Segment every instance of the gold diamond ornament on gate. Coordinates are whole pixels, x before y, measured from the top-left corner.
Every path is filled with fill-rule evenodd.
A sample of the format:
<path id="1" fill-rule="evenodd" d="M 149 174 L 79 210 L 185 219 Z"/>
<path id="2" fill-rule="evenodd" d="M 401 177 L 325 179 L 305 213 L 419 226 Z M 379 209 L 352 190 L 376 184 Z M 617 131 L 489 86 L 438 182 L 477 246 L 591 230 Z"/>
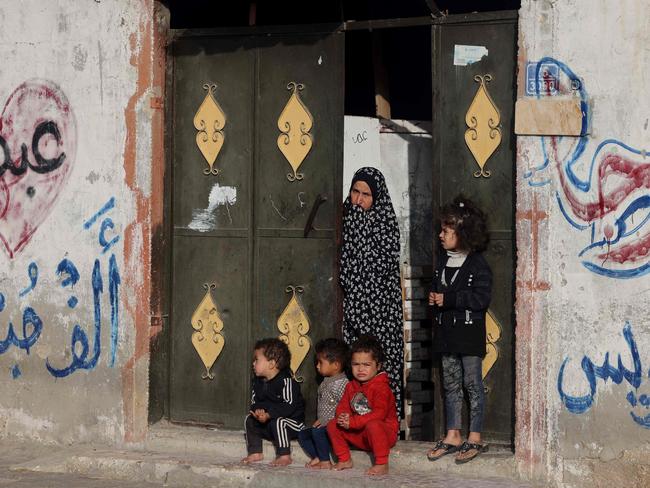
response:
<path id="1" fill-rule="evenodd" d="M 211 290 L 216 289 L 216 284 L 205 284 L 203 286 L 206 291 L 205 295 L 193 314 L 191 320 L 191 324 L 194 331 L 191 337 L 192 344 L 199 356 L 205 368 L 202 378 L 211 380 L 215 377 L 211 370 L 218 357 L 221 353 L 225 344 L 225 340 L 221 332 L 224 326 L 223 322 L 218 311 L 217 306 L 212 297 Z"/>
<path id="2" fill-rule="evenodd" d="M 309 320 L 302 306 L 297 298 L 297 293 L 302 294 L 304 290 L 302 286 L 295 286 L 289 285 L 285 290 L 286 293 L 292 293 L 292 297 L 277 321 L 277 326 L 281 334 L 278 338 L 286 343 L 291 353 L 291 362 L 290 366 L 296 381 L 300 382 L 304 381 L 304 378 L 297 376 L 297 372 L 308 353 L 311 347 L 311 341 L 307 334 L 310 328 Z"/>
<path id="3" fill-rule="evenodd" d="M 465 116 L 465 120 L 468 127 L 464 136 L 467 145 L 480 169 L 473 173 L 473 177 L 482 177 L 489 178 L 492 172 L 484 168 L 487 161 L 500 145 L 502 137 L 500 125 L 500 112 L 487 91 L 487 84 L 493 80 L 492 75 L 488 74 L 482 76 L 477 74 L 473 79 L 480 85 Z"/>

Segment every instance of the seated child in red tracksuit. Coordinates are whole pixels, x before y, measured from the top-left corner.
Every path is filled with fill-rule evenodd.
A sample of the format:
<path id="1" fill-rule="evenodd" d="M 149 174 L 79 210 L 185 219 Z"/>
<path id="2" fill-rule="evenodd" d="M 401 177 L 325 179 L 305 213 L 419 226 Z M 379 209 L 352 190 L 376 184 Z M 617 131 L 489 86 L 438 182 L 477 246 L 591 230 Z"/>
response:
<path id="1" fill-rule="evenodd" d="M 374 464 L 366 473 L 370 475 L 384 474 L 388 473 L 388 461 L 390 450 L 396 443 L 399 429 L 395 399 L 390 387 L 388 375 L 381 370 L 383 354 L 380 344 L 374 337 L 366 335 L 360 337 L 351 347 L 351 365 L 353 380 L 348 383 L 342 398 L 336 410 L 336 422 L 328 422 L 327 429 L 333 451 L 339 461 L 333 468 L 339 470 L 352 468 L 349 444 L 366 451 L 372 451 L 374 458 Z"/>

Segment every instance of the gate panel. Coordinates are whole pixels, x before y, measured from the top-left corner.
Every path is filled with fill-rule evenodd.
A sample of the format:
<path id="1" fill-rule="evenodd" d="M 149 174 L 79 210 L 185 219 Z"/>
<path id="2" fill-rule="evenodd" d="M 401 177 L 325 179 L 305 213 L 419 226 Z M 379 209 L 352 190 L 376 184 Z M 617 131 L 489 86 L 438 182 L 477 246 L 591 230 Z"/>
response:
<path id="1" fill-rule="evenodd" d="M 433 57 L 434 193 L 433 210 L 435 220 L 439 217 L 440 206 L 448 202 L 461 192 L 476 201 L 487 214 L 491 240 L 485 255 L 494 273 L 493 295 L 490 312 L 494 320 L 487 330 L 493 342 L 488 348 L 484 369 L 490 367 L 485 378 L 487 401 L 483 435 L 488 441 L 510 445 L 513 439 L 514 371 L 513 345 L 514 341 L 514 192 L 515 162 L 514 118 L 517 12 L 495 12 L 479 14 L 449 16 L 433 27 Z M 440 376 L 435 374 L 436 384 L 436 422 L 439 433 L 444 431 Z M 477 135 L 483 141 L 474 141 L 471 129 L 474 124 L 492 124 L 499 131 L 489 130 Z M 470 147 L 480 154 L 475 142 L 481 142 L 489 149 L 481 154 L 488 157 L 482 170 Z M 481 105 L 478 112 L 469 109 L 478 95 Z M 482 83 L 490 98 L 478 94 Z"/>
<path id="2" fill-rule="evenodd" d="M 288 38 L 266 40 L 259 50 L 259 67 L 258 126 L 259 152 L 256 162 L 255 226 L 256 240 L 256 261 L 255 298 L 259 300 L 252 332 L 254 337 L 278 335 L 276 320 L 292 296 L 284 291 L 289 285 L 300 286 L 304 291 L 297 296 L 310 322 L 308 336 L 312 345 L 296 376 L 306 378 L 301 387 L 307 400 L 309 418 L 315 413 L 316 391 L 313 345 L 321 338 L 334 336 L 337 316 L 336 219 L 340 203 L 340 169 L 342 165 L 343 82 L 343 34 L 302 36 L 300 45 Z M 288 141 L 281 130 L 291 138 L 296 133 L 307 138 L 311 147 L 298 169 L 296 179 L 288 159 L 277 145 Z M 291 98 L 294 93 L 300 98 L 300 107 L 293 106 L 293 115 L 287 119 L 281 117 Z M 299 138 L 287 142 L 301 146 Z M 289 128 L 282 123 L 287 120 L 291 122 Z M 303 354 L 297 348 L 294 354 Z"/>
<path id="3" fill-rule="evenodd" d="M 249 400 L 252 344 L 259 338 L 282 335 L 276 322 L 294 294 L 286 292 L 290 285 L 300 291 L 296 297 L 310 323 L 306 334 L 313 342 L 334 334 L 338 308 L 336 258 L 336 228 L 341 204 L 339 191 L 342 160 L 343 96 L 343 35 L 327 33 L 290 35 L 180 38 L 173 44 L 173 188 L 172 297 L 170 363 L 170 417 L 172 421 L 209 423 L 240 430 Z M 216 306 L 212 315 L 206 312 L 202 318 L 220 330 L 205 339 L 224 346 L 210 371 L 203 364 L 219 347 L 197 346 L 196 308 L 205 297 L 204 284 L 215 284 L 210 292 Z M 317 403 L 313 347 L 309 347 L 297 375 L 304 378 L 303 391 L 312 415 Z M 304 150 L 301 138 L 309 138 L 310 147 L 295 173 L 278 141 L 297 135 L 298 153 Z M 212 169 L 200 146 L 207 142 L 208 154 L 223 135 L 223 142 Z M 296 81 L 296 95 L 288 111 L 291 130 L 278 121 L 294 92 L 286 87 Z M 203 125 L 197 123 L 197 113 L 204 102 L 211 106 L 211 119 Z M 216 103 L 209 100 L 210 89 Z M 298 117 L 304 124 L 292 122 Z M 306 344 L 303 338 L 294 344 Z"/>
<path id="4" fill-rule="evenodd" d="M 242 428 L 242 413 L 247 409 L 250 362 L 248 327 L 250 321 L 251 217 L 251 182 L 254 132 L 254 83 L 255 53 L 249 41 L 238 39 L 181 39 L 174 44 L 173 119 L 173 221 L 172 294 L 170 376 L 170 418 L 175 421 L 209 423 L 234 428 Z M 213 379 L 203 378 L 205 366 L 192 340 L 193 329 L 191 319 L 205 294 L 203 284 L 216 285 L 211 292 L 223 323 L 221 334 L 225 345 L 210 371 L 215 375 Z M 195 124 L 197 113 L 209 94 L 205 87 L 215 84 L 212 94 L 225 116 L 225 124 L 222 128 L 223 144 L 213 164 L 213 173 L 197 142 L 197 137 L 213 142 L 215 122 L 206 117 L 204 138 Z M 213 340 L 212 332 L 207 331 L 204 341 Z"/>

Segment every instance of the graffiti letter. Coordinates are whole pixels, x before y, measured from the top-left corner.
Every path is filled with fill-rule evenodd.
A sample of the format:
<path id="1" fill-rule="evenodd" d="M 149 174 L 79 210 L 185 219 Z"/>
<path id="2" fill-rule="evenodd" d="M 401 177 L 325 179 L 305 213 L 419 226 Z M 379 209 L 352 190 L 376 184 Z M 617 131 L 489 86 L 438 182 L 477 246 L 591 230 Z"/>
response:
<path id="1" fill-rule="evenodd" d="M 112 240 L 108 241 L 106 239 L 105 232 L 109 229 L 114 229 L 114 225 L 112 219 L 107 218 L 102 221 L 99 234 L 99 243 L 103 248 L 102 253 L 107 252 L 115 243 L 119 241 L 119 236 L 115 236 Z"/>
<path id="2" fill-rule="evenodd" d="M 40 124 L 35 129 L 32 140 L 32 151 L 36 161 L 36 166 L 28 162 L 30 168 L 37 173 L 42 174 L 53 171 L 60 167 L 64 161 L 66 156 L 63 151 L 56 157 L 49 159 L 45 159 L 41 154 L 39 148 L 40 141 L 47 133 L 53 136 L 58 146 L 61 146 L 61 136 L 57 124 L 51 120 Z M 26 153 L 26 148 L 23 143 L 23 158 Z"/>
<path id="3" fill-rule="evenodd" d="M 30 285 L 20 292 L 18 296 L 22 297 L 34 289 L 37 283 L 38 279 L 38 266 L 33 262 L 28 265 L 28 273 L 30 280 Z"/>
<path id="4" fill-rule="evenodd" d="M 578 414 L 583 413 L 591 407 L 596 389 L 596 381 L 591 360 L 586 356 L 584 356 L 582 362 L 582 368 L 588 380 L 590 389 L 590 393 L 586 395 L 573 397 L 564 393 L 563 388 L 564 369 L 569 359 L 565 359 L 560 368 L 558 376 L 557 386 L 560 398 L 570 412 Z"/>
<path id="5" fill-rule="evenodd" d="M 59 264 L 56 271 L 57 276 L 68 275 L 64 277 L 61 283 L 62 288 L 63 287 L 69 286 L 73 287 L 78 282 L 79 278 L 79 273 L 77 269 L 73 263 L 67 259 L 63 259 Z M 70 308 L 75 308 L 78 302 L 77 298 L 74 295 L 69 298 L 67 303 Z"/>
<path id="6" fill-rule="evenodd" d="M 96 366 L 100 356 L 101 348 L 101 307 L 100 296 L 103 291 L 103 285 L 101 274 L 100 262 L 96 258 L 92 275 L 92 284 L 94 300 L 94 308 L 95 338 L 92 358 L 88 359 L 89 345 L 87 335 L 78 324 L 74 325 L 71 342 L 71 350 L 72 358 L 71 363 L 68 367 L 61 369 L 55 368 L 51 366 L 48 359 L 46 359 L 46 367 L 52 376 L 57 377 L 66 377 L 78 369 L 92 370 Z M 78 343 L 81 347 L 81 354 L 76 351 Z"/>
<path id="7" fill-rule="evenodd" d="M 114 366 L 116 356 L 118 340 L 119 318 L 119 286 L 121 282 L 119 271 L 114 253 L 112 254 L 109 263 L 109 290 L 111 309 L 111 348 L 110 367 Z"/>

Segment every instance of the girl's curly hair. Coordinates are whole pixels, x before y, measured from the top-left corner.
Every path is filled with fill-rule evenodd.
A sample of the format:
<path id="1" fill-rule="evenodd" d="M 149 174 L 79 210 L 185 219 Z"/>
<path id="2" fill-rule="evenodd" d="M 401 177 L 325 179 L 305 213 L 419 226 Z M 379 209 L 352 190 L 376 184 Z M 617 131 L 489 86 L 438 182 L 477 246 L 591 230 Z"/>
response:
<path id="1" fill-rule="evenodd" d="M 479 252 L 486 249 L 489 238 L 485 213 L 472 201 L 461 194 L 456 197 L 452 202 L 444 206 L 441 210 L 441 223 L 443 227 L 450 227 L 454 230 L 458 239 L 458 250 L 468 252 Z"/>

